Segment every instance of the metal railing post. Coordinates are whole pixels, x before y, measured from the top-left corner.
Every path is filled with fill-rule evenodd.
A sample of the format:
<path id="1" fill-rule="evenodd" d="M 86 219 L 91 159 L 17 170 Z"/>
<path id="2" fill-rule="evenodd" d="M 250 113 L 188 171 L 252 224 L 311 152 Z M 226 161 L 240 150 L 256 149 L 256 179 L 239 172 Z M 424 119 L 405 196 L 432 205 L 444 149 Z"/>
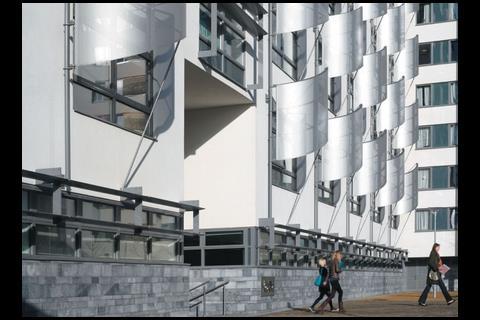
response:
<path id="1" fill-rule="evenodd" d="M 197 304 L 196 309 L 196 317 L 200 316 L 199 315 L 199 307 Z"/>
<path id="2" fill-rule="evenodd" d="M 203 317 L 205 317 L 206 313 L 206 309 L 205 311 L 206 305 L 206 301 L 205 286 L 203 286 L 203 295 L 202 299 L 203 309 Z"/>
<path id="3" fill-rule="evenodd" d="M 225 286 L 223 286 L 222 289 L 222 315 L 225 315 Z"/>

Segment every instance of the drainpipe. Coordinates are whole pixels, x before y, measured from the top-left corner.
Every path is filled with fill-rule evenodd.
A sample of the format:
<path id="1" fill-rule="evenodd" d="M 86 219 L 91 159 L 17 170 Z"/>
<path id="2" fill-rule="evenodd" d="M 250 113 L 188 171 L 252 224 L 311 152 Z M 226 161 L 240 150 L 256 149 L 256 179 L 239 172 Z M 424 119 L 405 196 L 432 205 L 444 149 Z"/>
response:
<path id="1" fill-rule="evenodd" d="M 269 14 L 268 21 L 269 19 L 268 34 L 268 218 L 272 218 L 272 64 L 272 31 L 273 27 L 272 10 L 273 6 L 272 3 L 269 3 Z"/>
<path id="2" fill-rule="evenodd" d="M 64 66 L 64 104 L 65 108 L 64 112 L 65 140 L 65 179 L 71 179 L 71 160 L 70 131 L 70 69 L 72 68 L 70 64 L 70 25 L 72 24 L 70 20 L 70 3 L 65 3 L 64 6 Z M 66 190 L 70 190 L 69 185 Z"/>

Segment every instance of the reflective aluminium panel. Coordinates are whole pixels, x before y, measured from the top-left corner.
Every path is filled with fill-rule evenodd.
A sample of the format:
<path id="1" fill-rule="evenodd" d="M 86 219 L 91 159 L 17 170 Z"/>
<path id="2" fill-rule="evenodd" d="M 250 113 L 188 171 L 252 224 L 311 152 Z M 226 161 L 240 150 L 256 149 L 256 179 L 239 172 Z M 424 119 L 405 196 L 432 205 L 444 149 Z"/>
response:
<path id="1" fill-rule="evenodd" d="M 391 84 L 387 85 L 387 96 L 386 100 L 382 102 L 378 109 L 377 114 L 377 124 L 376 122 L 377 131 L 390 130 L 399 126 L 405 121 L 405 98 L 404 93 L 405 89 L 404 84 L 404 78 L 398 81 Z"/>
<path id="2" fill-rule="evenodd" d="M 319 166 L 319 174 L 318 178 L 322 181 L 330 181 L 353 175 L 362 165 L 362 139 L 366 125 L 366 108 L 358 108 L 357 110 L 349 114 L 332 118 L 328 120 L 328 142 L 323 148 L 321 153 L 322 157 Z"/>
<path id="3" fill-rule="evenodd" d="M 405 3 L 405 13 L 406 15 L 412 13 L 416 13 L 418 11 L 419 7 L 419 3 Z"/>
<path id="4" fill-rule="evenodd" d="M 394 66 L 394 81 L 396 81 L 402 77 L 405 77 L 405 80 L 408 80 L 417 76 L 419 71 L 418 60 L 419 47 L 418 42 L 418 35 L 413 38 L 405 40 L 405 48 L 401 50 L 399 54 L 398 59 Z"/>
<path id="5" fill-rule="evenodd" d="M 276 3 L 276 33 L 284 33 L 302 30 L 320 25 L 329 20 L 328 9 L 328 3 Z"/>
<path id="6" fill-rule="evenodd" d="M 328 108 L 328 69 L 327 69 L 313 77 L 300 81 L 285 84 L 277 85 L 276 89 L 277 93 L 276 105 L 277 111 L 276 136 L 276 160 L 289 159 L 299 157 L 320 149 L 327 142 Z"/>
<path id="7" fill-rule="evenodd" d="M 404 43 L 405 31 L 405 24 L 404 13 L 405 5 L 403 4 L 397 7 L 389 8 L 386 15 L 385 15 L 380 23 L 377 38 L 377 47 L 382 47 L 387 46 L 387 53 L 390 55 L 399 51 L 403 48 Z"/>
<path id="8" fill-rule="evenodd" d="M 402 150 L 400 154 L 393 158 L 387 161 L 387 180 L 384 186 L 378 191 L 376 199 L 376 205 L 379 207 L 387 206 L 392 204 L 400 200 L 404 195 L 404 151 Z"/>
<path id="9" fill-rule="evenodd" d="M 364 21 L 372 19 L 383 15 L 387 13 L 387 3 L 355 3 L 355 9 L 362 7 L 363 9 L 363 19 Z"/>
<path id="10" fill-rule="evenodd" d="M 417 163 L 414 168 L 410 171 L 405 173 L 404 182 L 404 196 L 400 201 L 396 203 L 394 208 L 392 214 L 397 215 L 410 212 L 418 207 L 418 173 L 417 171 L 418 167 Z"/>
<path id="11" fill-rule="evenodd" d="M 369 141 L 363 143 L 362 166 L 355 174 L 353 180 L 353 195 L 363 195 L 374 192 L 383 187 L 386 182 L 386 136 L 387 138 L 386 131 L 383 131 L 380 136 L 373 140 Z"/>
<path id="12" fill-rule="evenodd" d="M 405 121 L 398 129 L 392 141 L 392 146 L 397 149 L 404 148 L 408 146 L 412 145 L 416 143 L 418 139 L 418 108 L 416 103 L 412 104 L 412 105 L 405 107 Z"/>
<path id="13" fill-rule="evenodd" d="M 357 72 L 354 79 L 354 93 L 355 105 L 361 105 L 366 108 L 379 103 L 386 99 L 387 95 L 387 58 L 386 49 L 385 47 L 381 50 L 371 54 L 364 55 L 363 60 L 363 66 Z"/>
<path id="14" fill-rule="evenodd" d="M 324 51 L 324 57 L 329 70 L 329 77 L 334 77 L 341 76 L 354 71 L 362 66 L 363 56 L 365 52 L 363 34 L 362 7 L 346 13 L 329 16 L 329 20 L 325 23 L 322 33 L 322 39 Z"/>
<path id="15" fill-rule="evenodd" d="M 77 3 L 75 8 L 76 24 L 75 44 L 76 64 L 81 65 L 94 63 L 99 64 L 112 60 L 142 53 L 162 46 L 171 45 L 185 37 L 186 23 L 186 3 Z"/>

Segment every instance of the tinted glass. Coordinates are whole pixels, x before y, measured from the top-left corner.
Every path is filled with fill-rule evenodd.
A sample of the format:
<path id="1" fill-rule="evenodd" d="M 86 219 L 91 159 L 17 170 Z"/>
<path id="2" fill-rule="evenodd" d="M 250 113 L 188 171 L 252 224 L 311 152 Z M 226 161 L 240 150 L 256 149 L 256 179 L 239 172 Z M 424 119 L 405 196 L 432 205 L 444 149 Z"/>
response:
<path id="1" fill-rule="evenodd" d="M 67 198 L 62 197 L 62 214 L 64 215 L 71 216 L 75 216 L 76 214 L 76 209 L 75 205 L 76 205 L 75 199 Z"/>
<path id="2" fill-rule="evenodd" d="M 449 209 L 447 208 L 438 208 L 437 211 L 438 209 L 436 216 L 436 229 L 439 230 L 448 230 L 449 228 L 450 223 L 449 220 Z"/>
<path id="3" fill-rule="evenodd" d="M 172 216 L 153 213 L 152 212 L 153 226 L 164 229 L 174 230 L 178 228 L 177 226 L 177 222 L 178 218 L 173 216 Z"/>
<path id="4" fill-rule="evenodd" d="M 113 206 L 100 203 L 96 203 L 87 201 L 82 201 L 82 216 L 85 218 L 100 220 L 109 221 L 114 221 L 114 208 Z"/>
<path id="5" fill-rule="evenodd" d="M 206 245 L 236 245 L 243 244 L 243 231 L 231 231 L 229 232 L 207 232 L 206 235 Z"/>
<path id="6" fill-rule="evenodd" d="M 36 236 L 36 254 L 59 255 L 64 255 L 73 256 L 75 251 L 75 230 L 61 227 L 51 226 L 37 225 L 36 228 L 37 231 Z"/>
<path id="7" fill-rule="evenodd" d="M 187 263 L 192 265 L 193 266 L 200 266 L 201 264 L 201 251 L 199 250 L 184 250 L 184 263 Z"/>
<path id="8" fill-rule="evenodd" d="M 438 41 L 440 42 L 436 42 L 432 43 L 433 47 L 433 63 L 436 64 L 448 63 L 449 61 L 449 42 L 447 41 Z"/>
<path id="9" fill-rule="evenodd" d="M 448 105 L 449 103 L 449 83 L 445 82 L 443 83 L 434 83 L 431 85 L 432 95 L 432 105 Z"/>
<path id="10" fill-rule="evenodd" d="M 152 238 L 152 243 L 151 260 L 177 261 L 176 248 L 178 241 L 176 240 L 168 239 Z"/>
<path id="11" fill-rule="evenodd" d="M 229 56 L 232 60 L 242 65 L 244 64 L 243 59 L 243 39 L 238 35 L 230 28 L 225 26 L 224 31 L 224 49 L 225 55 Z"/>
<path id="12" fill-rule="evenodd" d="M 184 245 L 185 247 L 190 246 L 199 246 L 199 236 L 197 235 L 184 235 Z"/>
<path id="13" fill-rule="evenodd" d="M 457 166 L 453 166 L 449 168 L 450 172 L 450 187 L 457 187 L 458 185 L 457 177 L 457 173 L 458 167 Z"/>
<path id="14" fill-rule="evenodd" d="M 131 224 L 135 224 L 135 211 L 136 210 L 132 209 L 121 208 L 120 213 L 120 222 L 122 223 Z M 147 213 L 144 211 L 142 211 L 141 216 L 141 224 L 143 225 L 147 225 Z"/>
<path id="15" fill-rule="evenodd" d="M 120 61 L 116 63 L 117 71 L 117 93 L 144 105 L 146 105 L 147 91 L 146 64 L 146 60 L 142 58 L 129 58 L 124 61 Z"/>
<path id="16" fill-rule="evenodd" d="M 450 61 L 455 62 L 457 62 L 458 48 L 457 40 L 453 40 L 455 41 L 451 41 L 451 54 Z"/>
<path id="17" fill-rule="evenodd" d="M 425 44 L 419 44 L 419 63 L 420 65 L 425 64 L 430 64 L 431 62 L 431 44 L 429 43 Z"/>
<path id="18" fill-rule="evenodd" d="M 147 119 L 148 119 L 148 115 L 144 113 L 130 107 L 117 101 L 116 106 L 116 124 L 127 129 L 135 131 L 139 133 L 142 133 L 145 127 Z"/>
<path id="19" fill-rule="evenodd" d="M 30 224 L 28 223 L 22 223 L 22 254 L 30 254 L 30 233 L 29 228 L 30 230 Z"/>
<path id="20" fill-rule="evenodd" d="M 436 125 L 432 126 L 433 133 L 432 134 L 432 146 L 435 147 L 447 147 L 449 144 L 449 138 L 448 140 L 449 134 L 449 125 L 447 124 L 443 124 L 439 125 Z"/>
<path id="21" fill-rule="evenodd" d="M 209 249 L 205 250 L 205 266 L 220 265 L 244 265 L 244 248 L 238 248 L 236 249 Z"/>
<path id="22" fill-rule="evenodd" d="M 78 111 L 90 116 L 92 116 L 109 122 L 111 118 L 112 100 L 105 96 L 85 88 L 77 84 L 73 84 L 73 94 L 74 108 Z"/>
<path id="23" fill-rule="evenodd" d="M 38 192 L 34 192 L 33 191 L 29 192 L 28 200 L 29 204 L 29 210 L 41 211 L 42 212 L 51 213 L 52 211 L 52 195 L 50 194 L 46 194 Z"/>
<path id="24" fill-rule="evenodd" d="M 83 257 L 108 258 L 114 258 L 114 233 L 83 230 L 82 229 L 81 240 L 82 238 L 81 255 Z"/>
<path id="25" fill-rule="evenodd" d="M 28 192 L 24 190 L 22 190 L 22 211 L 24 210 L 28 210 Z"/>
<path id="26" fill-rule="evenodd" d="M 433 22 L 440 22 L 447 21 L 450 19 L 449 10 L 449 4 L 447 3 L 432 3 L 433 7 Z"/>
<path id="27" fill-rule="evenodd" d="M 124 235 L 120 235 L 119 257 L 122 259 L 146 259 L 146 242 L 144 237 L 138 236 Z"/>
<path id="28" fill-rule="evenodd" d="M 224 60 L 224 73 L 235 82 L 241 86 L 245 85 L 244 84 L 244 70 L 233 63 L 226 58 Z"/>
<path id="29" fill-rule="evenodd" d="M 432 188 L 448 188 L 448 167 L 444 166 L 441 166 L 437 167 L 432 167 Z"/>

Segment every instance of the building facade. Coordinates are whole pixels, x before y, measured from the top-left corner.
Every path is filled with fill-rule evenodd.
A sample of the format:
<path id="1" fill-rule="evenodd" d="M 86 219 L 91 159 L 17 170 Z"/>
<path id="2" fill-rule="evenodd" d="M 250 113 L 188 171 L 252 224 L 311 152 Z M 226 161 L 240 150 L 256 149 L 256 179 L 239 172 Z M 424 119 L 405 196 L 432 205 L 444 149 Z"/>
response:
<path id="1" fill-rule="evenodd" d="M 157 298 L 172 291 L 171 300 L 161 300 L 164 315 L 189 315 L 188 287 L 199 284 L 191 276 L 199 272 L 208 279 L 207 268 L 234 266 L 246 274 L 259 267 L 304 269 L 314 273 L 317 258 L 339 248 L 346 253 L 349 270 L 381 268 L 392 279 L 392 289 L 405 290 L 400 277 L 409 276 L 413 287 L 433 243 L 432 225 L 436 225 L 436 241 L 442 244 L 442 256 L 456 258 L 456 144 L 456 60 L 456 4 L 360 4 L 190 3 L 178 4 L 22 4 L 22 264 L 24 280 L 24 300 L 33 305 L 30 309 L 58 315 L 136 314 L 159 308 Z M 153 296 L 122 309 L 106 304 L 80 303 L 78 314 L 45 302 L 59 285 L 35 283 L 33 276 L 43 276 L 57 260 L 62 274 L 99 272 L 95 277 L 109 279 L 106 285 L 90 283 L 64 295 L 88 297 L 129 294 L 148 285 L 142 282 L 126 289 L 114 281 L 116 276 L 135 278 L 137 271 L 149 277 L 171 274 L 171 281 L 148 289 Z M 268 303 L 259 312 L 287 306 L 279 299 Z M 256 270 L 253 288 L 264 279 Z M 64 262 L 82 265 L 77 270 Z M 242 288 L 237 282 L 225 288 Z M 286 19 L 289 14 L 303 18 Z"/>

